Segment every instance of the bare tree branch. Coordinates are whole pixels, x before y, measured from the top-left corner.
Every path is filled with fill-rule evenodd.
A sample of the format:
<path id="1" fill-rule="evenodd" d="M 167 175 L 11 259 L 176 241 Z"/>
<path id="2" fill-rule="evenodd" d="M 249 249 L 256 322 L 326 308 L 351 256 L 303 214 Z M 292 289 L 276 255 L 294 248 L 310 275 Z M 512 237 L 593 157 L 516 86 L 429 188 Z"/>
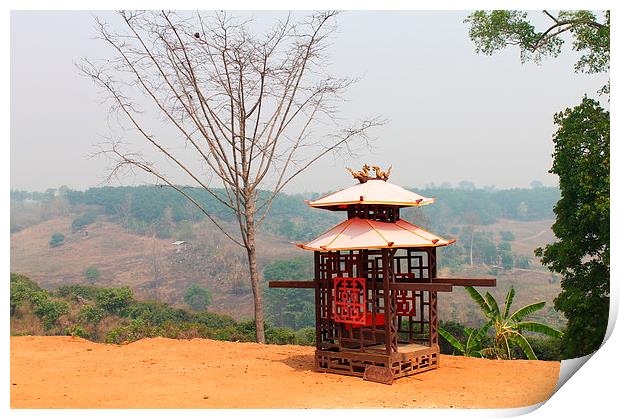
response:
<path id="1" fill-rule="evenodd" d="M 239 229 L 238 234 L 231 234 L 213 215 L 170 175 L 165 175 L 157 165 L 142 158 L 140 153 L 126 152 L 113 143 L 99 152 L 114 159 L 115 165 L 109 176 L 119 176 L 124 169 L 141 171 L 176 190 L 203 213 L 233 242 L 246 249 L 254 300 L 258 342 L 264 342 L 262 297 L 256 260 L 256 232 L 266 217 L 277 195 L 297 176 L 326 154 L 348 149 L 353 141 L 368 141 L 367 131 L 382 122 L 371 118 L 351 127 L 342 127 L 335 116 L 343 94 L 354 80 L 327 75 L 325 63 L 329 39 L 336 27 L 333 22 L 338 12 L 317 12 L 303 20 L 293 21 L 290 13 L 264 35 L 250 33 L 250 23 L 222 13 L 208 15 L 158 11 L 118 12 L 125 31 L 112 31 L 107 24 L 95 19 L 100 38 L 112 48 L 116 58 L 97 63 L 85 59 L 79 68 L 109 95 L 112 112 L 122 116 L 132 129 L 194 184 L 203 189 L 234 214 Z M 150 126 L 143 114 L 154 113 L 178 134 L 170 138 Z M 193 168 L 196 163 L 222 184 L 223 192 L 204 181 L 204 174 Z M 337 134 L 314 136 L 312 128 L 320 124 L 325 127 L 331 126 Z M 171 145 L 178 141 L 193 151 L 190 157 L 184 156 Z"/>

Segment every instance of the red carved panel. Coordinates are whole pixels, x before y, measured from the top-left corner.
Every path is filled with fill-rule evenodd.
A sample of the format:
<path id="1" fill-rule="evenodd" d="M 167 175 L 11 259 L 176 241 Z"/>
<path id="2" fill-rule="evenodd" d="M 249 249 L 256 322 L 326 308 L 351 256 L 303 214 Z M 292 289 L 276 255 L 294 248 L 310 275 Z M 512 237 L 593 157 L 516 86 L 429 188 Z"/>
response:
<path id="1" fill-rule="evenodd" d="M 416 307 L 415 294 L 412 292 L 410 295 L 408 290 L 396 290 L 396 313 L 401 316 L 409 316 L 414 317 L 416 314 Z"/>
<path id="2" fill-rule="evenodd" d="M 334 279 L 334 296 L 333 315 L 334 321 L 354 325 L 364 325 L 366 322 L 365 310 L 366 304 L 366 278 L 344 278 L 338 277 Z"/>

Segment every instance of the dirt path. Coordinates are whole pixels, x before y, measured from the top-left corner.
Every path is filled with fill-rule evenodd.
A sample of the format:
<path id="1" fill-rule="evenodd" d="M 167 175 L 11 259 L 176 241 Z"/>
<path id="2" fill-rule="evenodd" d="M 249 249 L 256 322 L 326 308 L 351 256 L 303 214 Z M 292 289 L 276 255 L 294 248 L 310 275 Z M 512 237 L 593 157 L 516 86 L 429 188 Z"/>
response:
<path id="1" fill-rule="evenodd" d="M 547 228 L 543 229 L 537 233 L 528 237 L 522 238 L 518 240 L 515 241 L 519 242 L 526 242 L 533 239 L 540 237 L 549 231 L 549 230 L 550 229 Z"/>
<path id="2" fill-rule="evenodd" d="M 313 372 L 313 347 L 282 346 L 224 342 L 199 339 L 189 340 L 147 339 L 123 346 L 99 344 L 73 337 L 11 337 L 11 407 L 16 408 L 359 408 L 382 407 L 514 407 L 534 404 L 547 399 L 554 389 L 559 373 L 559 362 L 527 361 L 495 361 L 442 355 L 440 369 L 398 380 L 391 387 L 351 377 Z"/>

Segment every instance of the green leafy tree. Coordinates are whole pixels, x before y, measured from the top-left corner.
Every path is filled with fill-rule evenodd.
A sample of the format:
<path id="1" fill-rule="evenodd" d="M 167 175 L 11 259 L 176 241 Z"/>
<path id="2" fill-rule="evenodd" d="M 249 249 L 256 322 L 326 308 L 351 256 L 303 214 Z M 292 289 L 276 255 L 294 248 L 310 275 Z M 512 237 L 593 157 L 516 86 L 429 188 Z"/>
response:
<path id="1" fill-rule="evenodd" d="M 49 244 L 52 247 L 57 247 L 63 244 L 65 239 L 64 235 L 60 233 L 54 233 L 51 237 Z"/>
<path id="2" fill-rule="evenodd" d="M 543 360 L 559 361 L 562 359 L 561 348 L 561 339 L 557 338 L 550 337 L 544 336 L 531 336 L 527 338 L 531 345 L 533 350 L 537 354 L 538 359 Z"/>
<path id="3" fill-rule="evenodd" d="M 514 45 L 520 48 L 522 62 L 529 61 L 539 62 L 545 56 L 556 57 L 560 55 L 564 43 L 561 34 L 569 33 L 572 37 L 572 49 L 582 54 L 575 64 L 575 71 L 589 73 L 600 73 L 609 71 L 610 49 L 610 12 L 596 13 L 588 10 L 570 11 L 560 11 L 555 15 L 547 11 L 542 12 L 549 20 L 549 24 L 543 29 L 537 29 L 530 20 L 527 11 L 504 10 L 486 11 L 478 10 L 469 15 L 465 22 L 470 25 L 469 35 L 476 45 L 476 52 L 490 55 L 508 46 Z M 604 93 L 609 93 L 609 82 L 600 90 Z"/>
<path id="4" fill-rule="evenodd" d="M 500 237 L 502 241 L 513 241 L 515 240 L 515 236 L 513 232 L 511 231 L 500 231 Z"/>
<path id="5" fill-rule="evenodd" d="M 106 316 L 106 312 L 101 308 L 97 306 L 93 305 L 88 305 L 81 308 L 77 316 L 77 320 L 84 325 L 90 325 L 92 328 L 92 332 L 86 336 L 78 335 L 78 336 L 87 338 L 96 339 L 100 337 L 100 325 L 102 321 Z M 80 327 L 78 324 L 73 327 Z"/>
<path id="6" fill-rule="evenodd" d="M 498 253 L 501 264 L 505 270 L 510 270 L 514 267 L 514 257 L 510 243 L 504 241 L 499 243 L 498 248 Z"/>
<path id="7" fill-rule="evenodd" d="M 271 327 L 267 325 L 265 329 L 266 333 L 267 343 L 274 344 L 284 345 L 291 344 L 295 344 L 296 335 L 294 331 L 289 328 L 279 327 Z"/>
<path id="8" fill-rule="evenodd" d="M 100 271 L 94 266 L 90 266 L 85 270 L 84 275 L 86 279 L 89 283 L 93 284 L 98 280 L 101 275 Z"/>
<path id="9" fill-rule="evenodd" d="M 512 359 L 512 347 L 516 346 L 521 349 L 526 357 L 531 360 L 537 359 L 537 357 L 523 332 L 524 331 L 534 332 L 557 338 L 563 336 L 561 332 L 547 325 L 533 321 L 523 321 L 525 317 L 545 307 L 546 302 L 538 302 L 524 306 L 510 314 L 510 311 L 515 294 L 514 287 L 511 287 L 505 298 L 504 310 L 500 310 L 498 303 L 488 291 L 484 297 L 474 288 L 467 285 L 465 289 L 479 306 L 488 320 L 482 329 L 493 327 L 495 334 L 493 347 L 484 351 L 485 356 L 491 355 L 500 359 Z"/>
<path id="10" fill-rule="evenodd" d="M 514 266 L 514 257 L 512 253 L 513 252 L 502 252 L 501 254 L 500 252 L 500 256 L 502 267 L 506 270 L 511 270 Z"/>
<path id="11" fill-rule="evenodd" d="M 184 295 L 184 300 L 187 305 L 191 308 L 196 311 L 204 311 L 211 304 L 212 298 L 211 292 L 207 289 L 197 284 L 193 284 L 188 287 Z"/>
<path id="12" fill-rule="evenodd" d="M 99 307 L 92 305 L 87 305 L 80 310 L 78 314 L 78 320 L 84 323 L 91 324 L 96 326 L 102 321 L 106 314 L 104 310 Z"/>
<path id="13" fill-rule="evenodd" d="M 490 237 L 481 236 L 477 241 L 474 251 L 481 256 L 481 262 L 487 264 L 495 264 L 497 259 L 498 252 L 496 247 Z"/>
<path id="14" fill-rule="evenodd" d="M 54 295 L 58 297 L 66 298 L 67 297 L 72 299 L 78 301 L 82 299 L 90 300 L 94 301 L 101 289 L 97 287 L 93 286 L 79 285 L 64 285 L 59 287 L 54 291 Z"/>
<path id="15" fill-rule="evenodd" d="M 96 296 L 96 302 L 100 308 L 114 314 L 125 315 L 129 306 L 133 299 L 133 293 L 129 287 L 123 287 L 119 288 L 102 289 Z"/>
<path id="16" fill-rule="evenodd" d="M 523 269 L 528 269 L 530 266 L 531 259 L 529 256 L 523 255 L 518 255 L 516 258 L 515 262 L 515 266 L 518 268 Z"/>
<path id="17" fill-rule="evenodd" d="M 61 316 L 69 312 L 69 305 L 63 301 L 58 301 L 50 299 L 48 293 L 43 290 L 34 293 L 31 298 L 34 309 L 33 311 L 36 316 L 40 318 L 43 323 L 44 328 L 47 330 L 51 329 L 57 322 Z"/>
<path id="18" fill-rule="evenodd" d="M 315 328 L 309 327 L 305 327 L 295 332 L 295 344 L 299 345 L 308 346 L 314 346 L 316 341 L 316 333 Z"/>
<path id="19" fill-rule="evenodd" d="M 47 291 L 41 288 L 34 282 L 23 275 L 11 273 L 10 278 L 10 295 L 11 315 L 15 315 L 17 310 L 24 302 L 28 302 L 32 306 L 33 312 L 42 322 L 45 329 L 48 330 L 55 326 L 59 318 L 63 315 L 69 313 L 69 306 L 66 302 L 51 299 Z"/>
<path id="20" fill-rule="evenodd" d="M 297 329 L 314 325 L 315 320 L 313 291 L 308 289 L 272 289 L 265 287 L 265 299 L 266 317 L 268 321 L 279 326 Z M 264 268 L 263 274 L 266 281 L 279 280 L 307 280 L 313 278 L 312 265 L 312 259 L 308 257 L 298 257 L 294 258 L 276 261 L 269 264 Z"/>
<path id="21" fill-rule="evenodd" d="M 166 322 L 181 322 L 189 319 L 189 317 L 184 310 L 172 307 L 165 303 L 157 301 L 133 301 L 127 311 L 127 317 L 134 319 L 141 319 L 152 325 L 160 325 Z"/>
<path id="22" fill-rule="evenodd" d="M 563 357 L 570 358 L 586 355 L 600 347 L 607 327 L 609 303 L 609 115 L 597 102 L 585 97 L 580 105 L 554 115 L 559 128 L 554 137 L 555 149 L 552 171 L 560 177 L 561 198 L 555 207 L 556 221 L 552 229 L 559 241 L 544 248 L 535 251 L 549 269 L 562 275 L 562 293 L 555 299 L 555 308 L 564 313 L 568 322 L 562 345 Z M 509 45 L 520 46 L 522 60 L 539 59 L 544 56 L 558 56 L 563 44 L 560 34 L 568 33 L 573 36 L 572 49 L 582 54 L 575 65 L 575 71 L 592 74 L 608 72 L 610 56 L 610 11 L 599 13 L 585 10 L 576 11 L 560 11 L 556 15 L 543 11 L 551 21 L 547 30 L 539 31 L 529 22 L 527 13 L 520 11 L 475 11 L 465 21 L 470 24 L 470 36 L 476 45 L 476 50 L 489 55 Z M 609 93 L 609 81 L 601 89 L 601 93 Z"/>
<path id="23" fill-rule="evenodd" d="M 463 265 L 464 261 L 465 251 L 464 247 L 458 242 L 450 246 L 446 246 L 438 248 L 439 266 L 446 267 L 453 269 L 459 268 Z"/>
<path id="24" fill-rule="evenodd" d="M 72 224 L 72 228 L 75 232 L 76 231 L 82 228 L 95 222 L 96 218 L 96 214 L 92 213 L 86 213 L 73 220 Z"/>
<path id="25" fill-rule="evenodd" d="M 196 236 L 194 230 L 192 222 L 188 220 L 183 220 L 178 224 L 177 237 L 178 240 L 189 241 L 193 240 Z"/>
<path id="26" fill-rule="evenodd" d="M 596 350 L 602 343 L 607 327 L 609 307 L 610 252 L 610 115 L 595 100 L 584 98 L 580 105 L 557 114 L 554 119 L 559 128 L 554 137 L 555 148 L 553 165 L 550 172 L 559 175 L 561 198 L 555 206 L 556 221 L 551 228 L 559 241 L 536 250 L 536 255 L 542 257 L 541 261 L 552 271 L 562 275 L 562 291 L 555 301 L 555 308 L 566 316 L 568 321 L 563 343 L 563 355 L 567 358 L 584 356 Z"/>
<path id="27" fill-rule="evenodd" d="M 42 291 L 38 284 L 23 275 L 15 273 L 10 273 L 10 314 L 12 315 L 16 314 L 17 310 L 24 302 L 31 301 L 32 296 L 35 292 Z"/>

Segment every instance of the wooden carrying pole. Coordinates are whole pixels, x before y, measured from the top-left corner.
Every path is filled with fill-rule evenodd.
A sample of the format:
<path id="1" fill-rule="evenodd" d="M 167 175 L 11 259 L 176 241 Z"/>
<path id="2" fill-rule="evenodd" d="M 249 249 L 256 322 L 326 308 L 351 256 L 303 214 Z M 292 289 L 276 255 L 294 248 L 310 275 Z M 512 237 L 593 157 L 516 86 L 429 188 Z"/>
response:
<path id="1" fill-rule="evenodd" d="M 269 288 L 315 288 L 316 284 L 316 281 L 269 281 Z"/>
<path id="2" fill-rule="evenodd" d="M 390 284 L 390 288 L 398 290 L 434 291 L 445 292 L 453 291 L 451 287 L 458 286 L 496 287 L 496 278 L 435 278 L 431 281 L 423 282 L 402 282 Z M 316 288 L 316 282 L 314 281 L 269 281 L 269 288 Z"/>

